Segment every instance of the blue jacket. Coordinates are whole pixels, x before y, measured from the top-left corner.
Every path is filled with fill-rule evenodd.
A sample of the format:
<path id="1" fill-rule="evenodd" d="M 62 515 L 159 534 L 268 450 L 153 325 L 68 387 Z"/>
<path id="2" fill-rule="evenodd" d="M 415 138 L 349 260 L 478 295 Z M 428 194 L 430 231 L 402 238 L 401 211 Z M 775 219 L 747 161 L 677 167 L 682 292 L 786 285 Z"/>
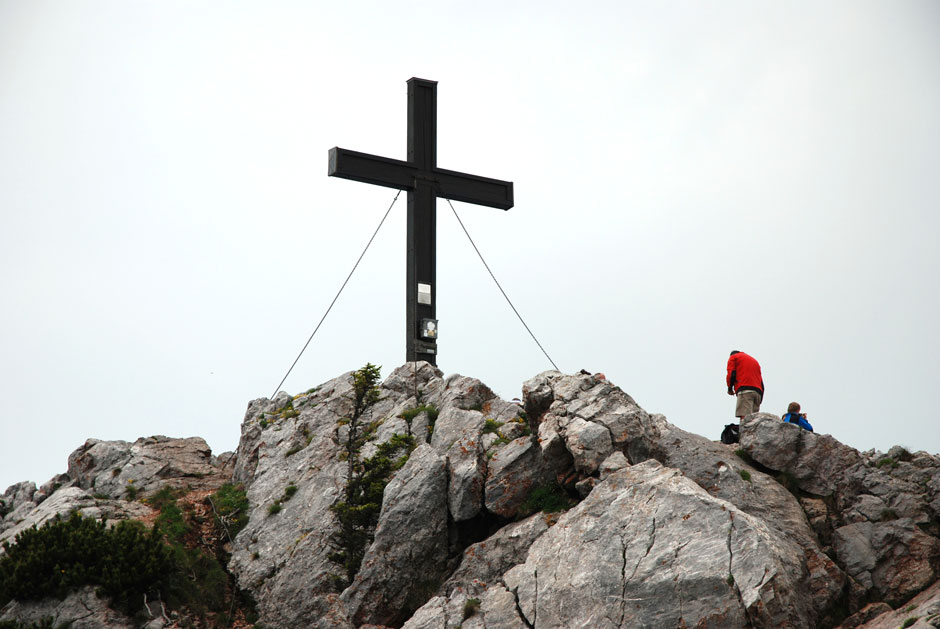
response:
<path id="1" fill-rule="evenodd" d="M 788 413 L 783 416 L 783 422 L 794 423 L 802 428 L 813 433 L 813 429 L 811 425 L 803 414 L 795 413 Z"/>

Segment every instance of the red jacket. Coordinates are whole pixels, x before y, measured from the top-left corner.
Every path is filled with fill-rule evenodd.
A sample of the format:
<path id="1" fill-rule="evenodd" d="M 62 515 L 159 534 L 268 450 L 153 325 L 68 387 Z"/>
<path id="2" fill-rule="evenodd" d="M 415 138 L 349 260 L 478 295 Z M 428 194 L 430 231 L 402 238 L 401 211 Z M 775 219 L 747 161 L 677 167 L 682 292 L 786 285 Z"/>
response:
<path id="1" fill-rule="evenodd" d="M 760 366 L 756 359 L 742 352 L 738 352 L 728 357 L 726 385 L 736 393 L 741 390 L 756 390 L 763 395 L 764 389 Z"/>

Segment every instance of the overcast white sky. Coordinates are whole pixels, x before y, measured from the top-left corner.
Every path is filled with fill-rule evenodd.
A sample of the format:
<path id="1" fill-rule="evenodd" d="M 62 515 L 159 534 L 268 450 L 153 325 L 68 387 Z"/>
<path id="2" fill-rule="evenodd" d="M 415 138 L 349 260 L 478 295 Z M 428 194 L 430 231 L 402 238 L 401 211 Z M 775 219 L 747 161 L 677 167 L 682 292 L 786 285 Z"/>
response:
<path id="1" fill-rule="evenodd" d="M 334 146 L 405 159 L 407 78 L 438 80 L 438 166 L 515 182 L 515 207 L 509 211 L 455 204 L 494 273 L 560 369 L 602 371 L 645 407 L 685 429 L 716 439 L 734 412 L 723 381 L 728 353 L 738 348 L 760 359 L 767 387 L 763 409 L 780 415 L 791 400 L 800 401 L 817 429 L 859 449 L 905 446 L 940 453 L 935 393 L 940 379 L 940 249 L 940 2 L 927 1 L 742 2 L 67 2 L 0 0 L 0 400 L 0 490 L 21 479 L 41 483 L 67 468 L 67 455 L 89 438 L 130 440 L 155 434 L 204 437 L 216 453 L 235 449 L 247 402 L 271 394 L 330 302 L 393 198 L 396 191 L 327 177 L 327 150 Z M 520 395 L 523 381 L 551 367 L 493 285 L 444 201 L 438 203 L 439 364 L 443 371 L 479 377 L 506 399 Z M 383 376 L 404 362 L 405 203 L 403 195 L 338 303 L 283 388 L 294 394 L 368 362 L 383 365 Z"/>

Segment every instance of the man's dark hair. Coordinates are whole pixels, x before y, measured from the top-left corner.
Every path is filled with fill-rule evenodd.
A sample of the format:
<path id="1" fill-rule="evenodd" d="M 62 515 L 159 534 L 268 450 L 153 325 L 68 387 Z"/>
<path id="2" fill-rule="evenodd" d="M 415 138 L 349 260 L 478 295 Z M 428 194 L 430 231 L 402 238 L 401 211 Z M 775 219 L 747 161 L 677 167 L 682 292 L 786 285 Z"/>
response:
<path id="1" fill-rule="evenodd" d="M 738 353 L 742 353 L 740 351 L 736 350 L 732 351 L 731 351 L 730 355 L 732 356 Z"/>

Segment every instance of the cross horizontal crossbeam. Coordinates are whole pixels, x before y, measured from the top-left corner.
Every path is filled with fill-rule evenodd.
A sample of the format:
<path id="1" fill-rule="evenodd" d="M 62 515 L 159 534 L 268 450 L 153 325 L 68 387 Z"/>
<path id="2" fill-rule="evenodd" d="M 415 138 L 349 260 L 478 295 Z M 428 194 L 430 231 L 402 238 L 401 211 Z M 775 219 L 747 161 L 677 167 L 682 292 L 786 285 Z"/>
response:
<path id="1" fill-rule="evenodd" d="M 513 207 L 513 183 L 439 168 L 421 170 L 409 162 L 333 147 L 329 152 L 329 175 L 351 180 L 403 190 L 414 190 L 419 180 L 428 183 L 434 190 L 437 197 L 507 210 Z"/>

